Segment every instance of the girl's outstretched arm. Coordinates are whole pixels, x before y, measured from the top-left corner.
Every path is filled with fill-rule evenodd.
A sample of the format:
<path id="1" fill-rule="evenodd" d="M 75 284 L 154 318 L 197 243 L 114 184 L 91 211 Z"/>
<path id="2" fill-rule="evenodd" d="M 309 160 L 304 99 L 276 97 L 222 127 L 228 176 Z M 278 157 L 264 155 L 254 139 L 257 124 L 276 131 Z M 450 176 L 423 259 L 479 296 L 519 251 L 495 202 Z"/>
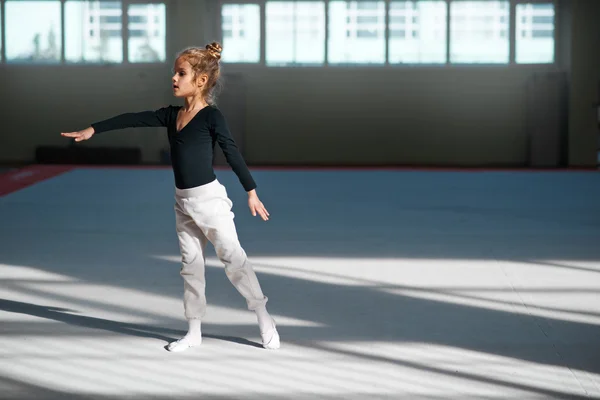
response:
<path id="1" fill-rule="evenodd" d="M 166 127 L 170 122 L 172 111 L 170 106 L 164 107 L 154 111 L 147 111 L 127 113 L 122 114 L 91 124 L 91 126 L 83 130 L 74 132 L 61 133 L 62 136 L 74 138 L 76 142 L 89 139 L 95 134 L 113 130 L 135 127 Z"/>

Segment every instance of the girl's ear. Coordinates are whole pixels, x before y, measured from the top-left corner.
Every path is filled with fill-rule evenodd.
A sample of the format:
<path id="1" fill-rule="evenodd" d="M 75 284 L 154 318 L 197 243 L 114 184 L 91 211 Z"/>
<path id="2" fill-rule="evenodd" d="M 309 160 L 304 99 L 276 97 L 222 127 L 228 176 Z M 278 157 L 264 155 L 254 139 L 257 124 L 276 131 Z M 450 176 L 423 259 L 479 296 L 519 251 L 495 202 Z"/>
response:
<path id="1" fill-rule="evenodd" d="M 199 87 L 201 87 L 205 86 L 208 80 L 208 76 L 206 74 L 202 74 L 197 78 L 196 82 Z"/>

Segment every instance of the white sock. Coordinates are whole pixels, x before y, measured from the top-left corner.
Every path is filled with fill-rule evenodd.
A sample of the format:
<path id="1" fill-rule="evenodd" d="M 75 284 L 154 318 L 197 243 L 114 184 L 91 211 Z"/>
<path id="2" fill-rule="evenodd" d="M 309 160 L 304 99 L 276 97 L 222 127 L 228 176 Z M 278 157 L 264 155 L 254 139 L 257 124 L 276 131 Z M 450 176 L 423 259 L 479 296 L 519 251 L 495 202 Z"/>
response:
<path id="1" fill-rule="evenodd" d="M 256 310 L 256 313 L 263 343 L 263 346 L 268 349 L 278 349 L 280 346 L 280 338 L 275 326 L 275 322 L 264 307 Z"/>
<path id="2" fill-rule="evenodd" d="M 188 320 L 189 325 L 188 332 L 185 337 L 187 338 L 196 340 L 201 339 L 201 320 L 199 319 L 192 319 Z"/>
<path id="3" fill-rule="evenodd" d="M 202 341 L 201 328 L 201 319 L 188 319 L 189 327 L 187 334 L 182 338 L 176 341 L 172 342 L 168 345 L 168 349 L 173 352 L 182 351 L 194 346 L 200 345 Z"/>
<path id="4" fill-rule="evenodd" d="M 273 328 L 273 322 L 271 317 L 268 312 L 267 313 L 266 307 L 263 307 L 255 310 L 259 326 L 260 332 L 263 333 L 268 331 Z"/>

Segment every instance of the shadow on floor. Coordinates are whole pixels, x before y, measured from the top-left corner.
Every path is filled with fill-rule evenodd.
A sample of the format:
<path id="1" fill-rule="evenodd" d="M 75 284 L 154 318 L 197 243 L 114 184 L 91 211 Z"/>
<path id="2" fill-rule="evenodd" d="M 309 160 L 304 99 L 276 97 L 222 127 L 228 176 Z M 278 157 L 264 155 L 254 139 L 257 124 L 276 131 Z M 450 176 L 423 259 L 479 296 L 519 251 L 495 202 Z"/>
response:
<path id="1" fill-rule="evenodd" d="M 70 325 L 106 331 L 124 335 L 156 339 L 164 342 L 167 344 L 185 335 L 185 331 L 176 330 L 144 324 L 136 324 L 113 321 L 106 319 L 73 314 L 74 310 L 39 305 L 15 301 L 4 299 L 0 299 L 0 311 L 16 313 L 29 315 L 64 323 Z M 264 348 L 261 344 L 242 338 L 230 336 L 217 335 L 208 333 L 203 333 L 203 337 L 235 343 L 260 348 Z M 165 334 L 171 334 L 174 336 L 165 336 Z"/>

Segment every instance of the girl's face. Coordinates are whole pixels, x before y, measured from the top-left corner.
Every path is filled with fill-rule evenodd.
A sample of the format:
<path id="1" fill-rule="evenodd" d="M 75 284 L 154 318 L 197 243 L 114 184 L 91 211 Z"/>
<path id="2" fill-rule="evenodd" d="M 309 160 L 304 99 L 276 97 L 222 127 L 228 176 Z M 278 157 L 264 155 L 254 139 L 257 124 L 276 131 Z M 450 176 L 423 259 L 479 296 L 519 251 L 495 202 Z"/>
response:
<path id="1" fill-rule="evenodd" d="M 196 78 L 189 62 L 181 58 L 176 60 L 174 67 L 174 74 L 172 78 L 172 86 L 175 97 L 187 97 L 194 96 L 201 93 L 203 85 L 206 83 L 206 75 L 201 75 L 200 77 Z"/>

